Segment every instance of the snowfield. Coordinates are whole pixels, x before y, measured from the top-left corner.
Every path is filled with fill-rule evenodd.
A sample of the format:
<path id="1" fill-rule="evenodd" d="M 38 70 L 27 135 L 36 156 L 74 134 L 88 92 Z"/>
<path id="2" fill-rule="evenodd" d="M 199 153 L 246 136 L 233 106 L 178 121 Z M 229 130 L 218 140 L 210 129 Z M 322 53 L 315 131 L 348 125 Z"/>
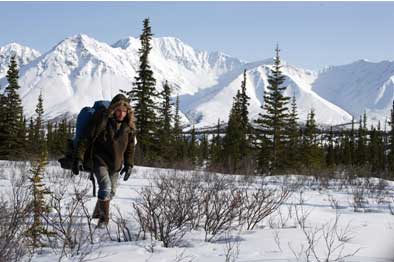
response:
<path id="1" fill-rule="evenodd" d="M 111 204 L 111 219 L 108 230 L 94 230 L 95 221 L 93 221 L 91 238 L 89 234 L 87 217 L 75 217 L 75 227 L 82 228 L 84 233 L 79 235 L 80 249 L 62 253 L 60 248 L 47 247 L 37 250 L 31 261 L 58 261 L 63 254 L 61 261 L 164 261 L 241 261 L 245 262 L 272 261 L 338 261 L 377 262 L 394 261 L 394 182 L 375 179 L 331 180 L 317 180 L 312 177 L 302 176 L 256 177 L 210 174 L 200 171 L 184 171 L 136 166 L 128 182 L 120 179 L 117 193 Z M 224 181 L 227 186 L 222 192 L 237 192 L 243 190 L 250 196 L 260 188 L 279 195 L 284 190 L 288 191 L 288 195 L 278 209 L 264 218 L 252 230 L 247 230 L 246 225 L 240 226 L 236 218 L 227 230 L 217 234 L 210 242 L 204 241 L 206 234 L 202 226 L 184 231 L 182 236 L 173 247 L 165 248 L 163 242 L 151 239 L 149 232 L 143 240 L 142 235 L 137 239 L 140 228 L 133 204 L 142 203 L 142 193 L 144 189 L 157 190 L 158 177 L 162 181 L 180 181 L 179 186 L 195 180 L 204 185 L 210 186 L 209 181 Z M 70 208 L 75 190 L 86 193 L 82 197 L 91 215 L 96 200 L 92 195 L 92 186 L 86 173 L 73 177 L 71 172 L 62 170 L 56 162 L 49 162 L 44 177 L 45 183 L 53 194 L 63 195 L 62 209 L 65 215 Z M 29 164 L 0 161 L 0 192 L 2 201 L 12 198 L 12 181 L 29 174 Z M 48 218 L 54 218 L 56 213 L 53 209 Z M 131 238 L 126 240 L 124 232 L 128 231 Z M 123 222 L 124 227 L 119 228 L 119 221 Z"/>

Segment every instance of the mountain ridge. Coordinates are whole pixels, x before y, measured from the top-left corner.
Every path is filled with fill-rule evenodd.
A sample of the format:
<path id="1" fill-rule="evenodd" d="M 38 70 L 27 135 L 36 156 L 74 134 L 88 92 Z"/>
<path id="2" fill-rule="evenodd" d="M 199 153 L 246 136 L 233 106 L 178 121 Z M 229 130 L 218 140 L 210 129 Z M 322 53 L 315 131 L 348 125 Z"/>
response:
<path id="1" fill-rule="evenodd" d="M 38 96 L 41 91 L 44 99 L 45 119 L 51 119 L 64 115 L 75 115 L 83 106 L 92 105 L 95 100 L 110 99 L 120 90 L 130 90 L 138 69 L 139 58 L 138 51 L 140 44 L 139 39 L 130 36 L 110 44 L 98 41 L 85 34 L 78 34 L 64 39 L 44 54 L 28 47 L 14 45 L 15 50 L 0 48 L 0 68 L 7 66 L 6 60 L 1 60 L 2 57 L 9 57 L 12 52 L 16 53 L 20 62 L 20 92 L 27 117 L 33 115 Z M 200 127 L 217 123 L 217 119 L 227 120 L 233 97 L 240 86 L 244 69 L 247 70 L 247 91 L 251 98 L 250 117 L 254 118 L 261 112 L 262 100 L 273 58 L 250 62 L 241 60 L 218 51 L 210 52 L 195 49 L 178 38 L 172 37 L 152 38 L 152 50 L 150 56 L 150 64 L 157 82 L 156 89 L 161 90 L 163 82 L 167 80 L 173 88 L 173 96 L 180 95 L 181 112 L 186 115 L 189 123 Z M 290 64 L 283 60 L 282 71 L 286 78 L 286 95 L 295 95 L 301 122 L 305 120 L 307 115 L 313 107 L 318 122 L 324 124 L 338 124 L 350 121 L 352 117 L 360 113 L 360 108 L 348 101 L 352 98 L 343 90 L 349 89 L 354 93 L 357 101 L 365 102 L 366 110 L 378 118 L 388 110 L 388 101 L 393 100 L 394 86 L 394 62 L 382 61 L 385 66 L 360 59 L 348 65 L 331 66 L 319 72 L 303 69 Z M 367 94 L 368 99 L 374 98 L 377 102 L 367 104 L 363 92 Z M 0 75 L 0 86 L 6 86 L 5 75 Z M 362 93 L 356 86 L 357 80 L 364 83 Z M 364 76 L 365 72 L 372 72 L 373 76 Z M 370 78 L 375 86 L 368 85 Z M 351 80 L 347 81 L 348 74 L 351 74 Z M 27 51 L 17 53 L 18 49 Z M 347 98 L 341 100 L 341 94 Z M 370 91 L 377 88 L 378 92 Z M 382 75 L 382 68 L 386 70 Z"/>

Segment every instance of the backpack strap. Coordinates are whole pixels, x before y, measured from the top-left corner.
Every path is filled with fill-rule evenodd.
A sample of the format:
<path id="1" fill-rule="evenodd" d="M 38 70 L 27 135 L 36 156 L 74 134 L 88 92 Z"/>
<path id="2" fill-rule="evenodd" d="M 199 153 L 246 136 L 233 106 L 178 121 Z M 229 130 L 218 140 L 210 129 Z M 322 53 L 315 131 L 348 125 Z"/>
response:
<path id="1" fill-rule="evenodd" d="M 89 179 L 91 180 L 93 188 L 93 197 L 96 197 L 96 186 L 95 179 L 93 171 L 91 171 L 90 174 Z"/>

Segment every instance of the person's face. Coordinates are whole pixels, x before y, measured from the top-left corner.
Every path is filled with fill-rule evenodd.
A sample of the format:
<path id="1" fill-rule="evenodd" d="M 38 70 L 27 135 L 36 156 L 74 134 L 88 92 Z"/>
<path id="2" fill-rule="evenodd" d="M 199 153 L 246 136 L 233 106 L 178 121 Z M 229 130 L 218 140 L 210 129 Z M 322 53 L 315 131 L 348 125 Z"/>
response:
<path id="1" fill-rule="evenodd" d="M 117 121 L 123 121 L 127 114 L 127 110 L 124 108 L 119 107 L 115 110 L 114 114 Z"/>

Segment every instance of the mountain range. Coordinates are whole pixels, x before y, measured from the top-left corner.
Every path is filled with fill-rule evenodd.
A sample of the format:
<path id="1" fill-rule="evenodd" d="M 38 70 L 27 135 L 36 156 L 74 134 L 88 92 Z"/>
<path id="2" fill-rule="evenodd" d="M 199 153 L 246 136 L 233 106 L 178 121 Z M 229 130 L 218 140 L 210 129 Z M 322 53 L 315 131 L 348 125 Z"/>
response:
<path id="1" fill-rule="evenodd" d="M 48 120 L 65 116 L 74 117 L 82 107 L 91 105 L 97 100 L 109 100 L 121 90 L 130 91 L 139 65 L 139 54 L 140 42 L 138 38 L 129 37 L 118 41 L 112 45 L 98 41 L 84 34 L 80 34 L 67 38 L 57 44 L 50 50 L 42 54 L 38 51 L 16 43 L 12 43 L 0 48 L 0 89 L 8 85 L 5 77 L 11 55 L 16 55 L 20 67 L 19 90 L 26 116 L 33 116 L 39 93 L 43 93 L 45 116 Z M 174 96 L 180 95 L 180 109 L 184 122 L 200 127 L 215 125 L 218 120 L 227 121 L 234 95 L 240 87 L 245 68 L 247 77 L 247 93 L 250 98 L 250 118 L 256 118 L 262 112 L 263 94 L 268 84 L 268 76 L 273 63 L 273 58 L 252 62 L 244 61 L 220 52 L 210 52 L 198 50 L 174 37 L 162 37 L 152 39 L 152 49 L 149 60 L 157 84 L 156 89 L 160 91 L 166 80 L 172 88 Z M 300 121 L 304 122 L 310 110 L 314 108 L 317 122 L 326 125 L 335 125 L 350 122 L 353 116 L 356 120 L 366 111 L 372 123 L 385 120 L 389 115 L 392 105 L 394 90 L 394 61 L 384 61 L 376 63 L 360 60 L 350 64 L 327 67 L 319 72 L 303 69 L 287 63 L 282 57 L 282 71 L 285 76 L 286 95 L 291 96 L 295 95 Z"/>

